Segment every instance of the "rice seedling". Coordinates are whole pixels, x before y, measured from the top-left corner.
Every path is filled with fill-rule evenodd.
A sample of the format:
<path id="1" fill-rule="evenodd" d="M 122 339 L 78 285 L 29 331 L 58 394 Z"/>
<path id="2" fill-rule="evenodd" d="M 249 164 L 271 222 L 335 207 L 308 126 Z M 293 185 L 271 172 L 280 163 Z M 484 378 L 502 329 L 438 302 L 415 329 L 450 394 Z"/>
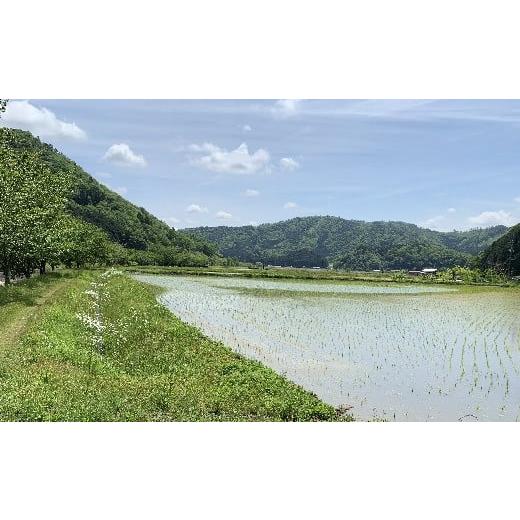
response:
<path id="1" fill-rule="evenodd" d="M 313 392 L 331 405 L 351 407 L 354 416 L 363 419 L 381 418 L 394 420 L 455 420 L 470 413 L 480 420 L 514 420 L 517 416 L 520 397 L 520 321 L 518 317 L 520 293 L 515 289 L 386 284 L 224 277 L 137 275 L 139 279 L 165 288 L 159 300 L 182 319 L 198 327 L 211 337 L 230 346 L 239 353 L 262 362 Z"/>

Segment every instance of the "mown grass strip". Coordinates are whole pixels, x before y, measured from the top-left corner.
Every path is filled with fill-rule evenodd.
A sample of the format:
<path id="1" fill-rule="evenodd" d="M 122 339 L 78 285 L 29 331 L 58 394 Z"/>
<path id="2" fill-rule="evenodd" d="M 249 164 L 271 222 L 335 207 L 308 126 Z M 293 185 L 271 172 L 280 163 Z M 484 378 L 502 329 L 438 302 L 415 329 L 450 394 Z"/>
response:
<path id="1" fill-rule="evenodd" d="M 67 272 L 53 273 L 46 276 L 39 276 L 5 287 L 0 287 L 0 351 L 13 345 L 19 336 L 23 334 L 29 322 L 52 297 L 77 275 L 73 270 Z"/>

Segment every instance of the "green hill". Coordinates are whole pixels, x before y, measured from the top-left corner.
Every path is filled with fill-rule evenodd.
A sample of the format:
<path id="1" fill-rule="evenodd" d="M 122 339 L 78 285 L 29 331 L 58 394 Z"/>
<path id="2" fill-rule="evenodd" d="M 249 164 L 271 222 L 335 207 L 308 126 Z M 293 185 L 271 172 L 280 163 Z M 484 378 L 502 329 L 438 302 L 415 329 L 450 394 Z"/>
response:
<path id="1" fill-rule="evenodd" d="M 511 228 L 508 232 L 497 240 L 489 247 L 484 251 L 480 258 L 481 267 L 486 268 L 493 268 L 510 276 L 520 276 L 520 223 Z"/>
<path id="2" fill-rule="evenodd" d="M 328 216 L 312 216 L 256 226 L 228 227 L 224 226 L 192 228 L 183 231 L 217 244 L 221 253 L 243 261 L 300 267 L 305 266 L 325 266 L 332 262 L 335 267 L 356 270 L 379 269 L 411 269 L 429 266 L 442 267 L 457 265 L 466 265 L 469 261 L 507 231 L 506 227 L 500 226 L 484 229 L 444 233 L 421 228 L 413 224 L 401 222 L 367 222 Z"/>
<path id="3" fill-rule="evenodd" d="M 136 206 L 98 182 L 78 165 L 50 145 L 42 142 L 27 131 L 0 129 L 0 140 L 16 150 L 33 150 L 40 153 L 42 159 L 53 172 L 70 172 L 73 184 L 73 194 L 69 202 L 69 211 L 74 217 L 94 225 L 105 232 L 111 241 L 124 247 L 129 260 L 144 264 L 179 265 L 204 265 L 216 259 L 217 250 L 215 246 L 200 238 L 177 232 L 162 221 L 152 215 L 143 208 Z"/>

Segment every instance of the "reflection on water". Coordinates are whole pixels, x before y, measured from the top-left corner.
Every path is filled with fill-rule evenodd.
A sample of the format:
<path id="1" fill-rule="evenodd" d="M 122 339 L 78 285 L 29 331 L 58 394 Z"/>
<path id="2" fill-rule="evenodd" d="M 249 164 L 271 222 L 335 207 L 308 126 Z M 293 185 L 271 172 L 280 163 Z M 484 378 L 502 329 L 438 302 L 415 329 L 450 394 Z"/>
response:
<path id="1" fill-rule="evenodd" d="M 352 413 L 359 419 L 385 418 L 391 420 L 517 420 L 520 415 L 520 292 L 512 290 L 471 291 L 422 286 L 382 286 L 367 284 L 277 281 L 270 280 L 139 275 L 138 279 L 168 288 L 159 299 L 180 318 L 199 327 L 209 336 L 219 340 L 248 357 L 259 360 L 316 394 L 329 404 L 352 406 Z"/>

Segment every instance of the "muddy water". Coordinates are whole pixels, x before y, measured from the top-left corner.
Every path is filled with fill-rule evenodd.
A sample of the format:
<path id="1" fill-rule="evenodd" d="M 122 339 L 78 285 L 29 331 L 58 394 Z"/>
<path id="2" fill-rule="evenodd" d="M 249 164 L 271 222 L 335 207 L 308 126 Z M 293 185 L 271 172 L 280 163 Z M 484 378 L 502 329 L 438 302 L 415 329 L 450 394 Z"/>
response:
<path id="1" fill-rule="evenodd" d="M 244 355 L 260 361 L 334 405 L 347 405 L 358 419 L 416 420 L 452 421 L 456 420 L 507 421 L 520 419 L 520 291 L 512 289 L 494 289 L 478 290 L 464 288 L 336 283 L 250 279 L 139 275 L 137 279 L 162 286 L 168 290 L 159 298 L 173 313 Z"/>

